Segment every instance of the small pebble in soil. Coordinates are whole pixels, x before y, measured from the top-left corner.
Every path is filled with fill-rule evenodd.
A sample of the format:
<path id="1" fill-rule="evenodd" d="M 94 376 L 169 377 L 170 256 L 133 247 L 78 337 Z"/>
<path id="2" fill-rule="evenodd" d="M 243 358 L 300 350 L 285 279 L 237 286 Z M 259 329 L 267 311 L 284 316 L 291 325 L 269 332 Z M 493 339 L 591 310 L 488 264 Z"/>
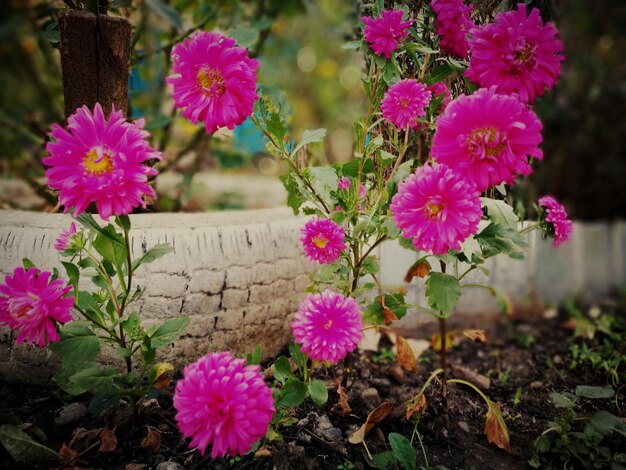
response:
<path id="1" fill-rule="evenodd" d="M 323 414 L 323 415 L 317 417 L 316 423 L 314 431 L 317 435 L 328 441 L 334 442 L 341 437 L 341 430 L 334 427 L 327 415 Z M 309 414 L 310 419 L 311 414 Z"/>
<path id="2" fill-rule="evenodd" d="M 310 422 L 308 417 L 306 417 L 301 419 L 297 422 L 297 426 L 304 427 L 306 427 L 309 423 Z"/>
<path id="3" fill-rule="evenodd" d="M 372 410 L 378 406 L 381 402 L 381 398 L 379 393 L 376 388 L 371 387 L 361 391 L 360 398 L 365 407 L 369 410 Z"/>
<path id="4" fill-rule="evenodd" d="M 65 426 L 77 422 L 83 418 L 87 412 L 87 408 L 84 404 L 80 403 L 72 403 L 67 405 L 60 409 L 55 418 L 55 426 Z"/>
<path id="5" fill-rule="evenodd" d="M 142 404 L 142 408 L 144 413 L 150 413 L 160 409 L 160 406 L 157 399 L 156 398 L 152 398 L 152 399 L 147 400 Z"/>
<path id="6" fill-rule="evenodd" d="M 156 470 L 185 470 L 183 465 L 180 464 L 176 462 L 168 461 L 167 462 L 163 462 L 159 463 L 156 467 Z"/>
<path id="7" fill-rule="evenodd" d="M 379 388 L 383 389 L 383 390 L 388 388 L 391 386 L 391 382 L 389 379 L 385 378 L 372 378 L 371 383 Z"/>
<path id="8" fill-rule="evenodd" d="M 310 444 L 312 440 L 312 438 L 310 434 L 303 432 L 301 432 L 296 435 L 296 436 L 299 440 L 305 443 Z"/>
<path id="9" fill-rule="evenodd" d="M 534 390 L 543 388 L 543 382 L 538 380 L 536 381 L 531 382 L 530 387 L 530 388 Z"/>
<path id="10" fill-rule="evenodd" d="M 468 424 L 463 421 L 459 421 L 458 424 L 459 428 L 463 430 L 464 432 L 468 433 L 470 432 Z"/>
<path id="11" fill-rule="evenodd" d="M 124 470 L 147 470 L 148 468 L 149 467 L 145 464 L 135 463 L 130 463 L 125 466 Z"/>

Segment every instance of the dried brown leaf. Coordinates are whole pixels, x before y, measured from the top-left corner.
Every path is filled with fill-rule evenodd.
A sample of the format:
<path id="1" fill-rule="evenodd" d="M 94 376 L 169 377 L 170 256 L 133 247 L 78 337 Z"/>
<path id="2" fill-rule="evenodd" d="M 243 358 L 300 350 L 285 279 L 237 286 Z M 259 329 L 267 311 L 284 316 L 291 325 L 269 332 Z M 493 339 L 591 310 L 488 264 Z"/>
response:
<path id="1" fill-rule="evenodd" d="M 396 343 L 396 351 L 399 364 L 406 370 L 410 372 L 415 370 L 416 366 L 416 359 L 414 354 L 410 346 L 406 340 L 402 337 L 398 335 Z"/>
<path id="2" fill-rule="evenodd" d="M 426 409 L 427 403 L 424 394 L 420 393 L 407 402 L 406 407 L 406 419 L 408 420 L 415 414 L 420 413 Z"/>
<path id="3" fill-rule="evenodd" d="M 107 428 L 103 428 L 100 432 L 100 438 L 101 444 L 98 450 L 100 452 L 111 452 L 115 450 L 117 446 L 117 439 L 115 435 L 115 428 L 111 429 Z"/>
<path id="4" fill-rule="evenodd" d="M 68 446 L 73 449 L 77 449 L 81 450 L 87 447 L 95 441 L 98 437 L 101 430 L 100 428 L 92 429 L 88 429 L 81 427 L 77 427 L 73 432 L 72 437 Z"/>
<path id="5" fill-rule="evenodd" d="M 357 431 L 350 435 L 348 440 L 352 444 L 358 444 L 364 441 L 366 434 L 373 428 L 384 420 L 394 409 L 394 405 L 388 402 L 384 402 L 368 414 L 366 421 Z"/>
<path id="6" fill-rule="evenodd" d="M 348 402 L 348 398 L 346 390 L 340 383 L 337 389 L 337 391 L 339 398 L 337 403 L 331 408 L 331 412 L 332 412 L 343 417 L 347 416 L 351 412 L 351 408 Z"/>
<path id="7" fill-rule="evenodd" d="M 488 442 L 492 443 L 505 450 L 511 454 L 511 449 L 509 441 L 509 436 L 507 427 L 503 417 L 500 403 L 488 401 L 488 410 L 485 423 L 485 432 Z"/>
<path id="8" fill-rule="evenodd" d="M 407 272 L 404 279 L 405 283 L 410 283 L 414 277 L 418 277 L 423 278 L 427 277 L 431 269 L 429 262 L 425 260 L 419 260 L 411 266 Z"/>
<path id="9" fill-rule="evenodd" d="M 154 452 L 159 452 L 161 445 L 161 433 L 157 429 L 150 426 L 146 426 L 148 431 L 146 436 L 142 439 L 141 443 L 141 447 L 146 450 Z"/>
<path id="10" fill-rule="evenodd" d="M 474 329 L 468 329 L 463 332 L 464 336 L 472 340 L 481 342 L 486 344 L 489 342 L 485 331 L 484 330 Z"/>
<path id="11" fill-rule="evenodd" d="M 80 454 L 74 450 L 64 443 L 59 451 L 63 461 L 66 465 L 70 465 L 76 462 Z"/>
<path id="12" fill-rule="evenodd" d="M 272 456 L 272 454 L 270 450 L 267 446 L 263 446 L 256 451 L 254 455 L 255 458 L 268 458 Z"/>

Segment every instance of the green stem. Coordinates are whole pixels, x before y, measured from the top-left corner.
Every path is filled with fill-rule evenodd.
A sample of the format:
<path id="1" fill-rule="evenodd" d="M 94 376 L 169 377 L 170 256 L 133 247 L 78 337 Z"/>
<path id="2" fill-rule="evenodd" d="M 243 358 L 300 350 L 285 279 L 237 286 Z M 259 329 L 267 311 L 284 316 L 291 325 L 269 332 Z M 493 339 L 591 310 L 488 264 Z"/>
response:
<path id="1" fill-rule="evenodd" d="M 459 383 L 467 386 L 475 390 L 487 404 L 488 406 L 491 402 L 487 396 L 475 385 L 467 381 L 460 379 L 451 379 L 447 382 L 452 383 Z"/>
<path id="2" fill-rule="evenodd" d="M 537 223 L 530 225 L 522 230 L 518 233 L 523 234 L 529 232 L 532 230 L 540 228 L 542 224 L 542 222 L 537 222 Z"/>

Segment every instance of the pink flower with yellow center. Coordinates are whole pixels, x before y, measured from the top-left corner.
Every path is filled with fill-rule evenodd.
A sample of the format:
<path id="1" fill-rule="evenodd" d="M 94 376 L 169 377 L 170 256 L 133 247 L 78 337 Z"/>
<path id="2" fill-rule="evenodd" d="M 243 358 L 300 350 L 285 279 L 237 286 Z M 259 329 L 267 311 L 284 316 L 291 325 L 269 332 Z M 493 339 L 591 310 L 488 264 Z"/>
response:
<path id="1" fill-rule="evenodd" d="M 316 261 L 321 264 L 329 264 L 338 259 L 342 251 L 346 249 L 345 240 L 345 234 L 343 228 L 331 219 L 311 218 L 301 230 L 302 236 L 300 239 L 302 243 L 307 257 L 312 261 Z"/>
<path id="2" fill-rule="evenodd" d="M 362 316 L 355 298 L 347 297 L 332 291 L 328 290 L 317 294 L 309 294 L 301 304 L 298 311 L 295 315 L 291 327 L 296 343 L 301 345 L 301 350 L 311 359 L 317 361 L 327 361 L 333 364 L 344 358 L 347 354 L 355 349 L 362 337 Z"/>
<path id="3" fill-rule="evenodd" d="M 112 215 L 130 214 L 134 208 L 139 206 L 146 207 L 146 198 L 155 198 L 155 193 L 148 183 L 148 176 L 156 175 L 157 171 L 146 164 L 149 160 L 161 160 L 161 154 L 150 147 L 146 139 L 150 134 L 142 129 L 143 120 L 132 123 L 127 122 L 122 113 L 113 109 L 107 120 L 99 103 L 95 105 L 93 114 L 85 105 L 68 118 L 67 130 L 55 124 L 52 128 L 51 134 L 52 140 L 45 146 L 49 154 L 42 162 L 49 167 L 45 173 L 50 187 L 59 191 L 59 201 L 64 207 L 65 213 L 73 208 L 75 217 L 82 213 L 91 203 L 95 203 L 97 211 L 103 219 L 107 219 Z"/>
<path id="4" fill-rule="evenodd" d="M 493 87 L 488 89 L 480 89 L 471 95 L 462 95 L 451 102 L 437 121 L 431 152 L 438 162 L 445 164 L 474 182 L 480 191 L 503 182 L 512 183 L 518 174 L 527 175 L 533 172 L 528 161 L 529 157 L 543 159 L 543 153 L 539 146 L 542 141 L 541 130 L 543 126 L 533 111 L 514 97 L 498 94 Z"/>
<path id="5" fill-rule="evenodd" d="M 573 230 L 573 223 L 569 219 L 565 209 L 553 196 L 544 196 L 538 200 L 538 204 L 545 209 L 545 215 L 544 219 L 547 226 L 547 234 L 553 237 L 553 244 L 555 247 L 568 240 Z"/>
<path id="6" fill-rule="evenodd" d="M 409 34 L 408 30 L 413 23 L 413 20 L 401 21 L 404 13 L 403 10 L 397 9 L 391 10 L 383 10 L 380 15 L 374 18 L 364 16 L 361 19 L 365 26 L 363 35 L 365 40 L 370 43 L 370 48 L 378 55 L 390 59 L 392 53 L 397 49 L 400 44 Z"/>
<path id="7" fill-rule="evenodd" d="M 256 74 L 259 64 L 257 60 L 249 57 L 246 49 L 235 45 L 235 40 L 216 33 L 199 32 L 175 46 L 172 51 L 173 74 L 165 79 L 173 86 L 174 91 L 173 95 L 176 106 L 182 109 L 182 115 L 194 123 L 202 121 L 208 133 L 213 133 L 220 127 L 231 129 L 240 124 L 253 112 L 254 103 L 258 97 L 256 93 Z"/>
<path id="8" fill-rule="evenodd" d="M 74 303 L 74 298 L 66 295 L 73 288 L 60 279 L 50 281 L 51 272 L 43 272 L 33 267 L 26 270 L 20 266 L 14 270 L 13 274 L 5 277 L 4 284 L 0 284 L 0 324 L 7 326 L 17 333 L 16 343 L 27 342 L 43 347 L 52 342 L 58 341 L 59 337 L 56 327 L 56 323 L 66 323 L 72 320 L 71 309 Z"/>
<path id="9" fill-rule="evenodd" d="M 203 455 L 208 446 L 212 445 L 211 458 L 224 457 L 227 453 L 232 456 L 243 455 L 251 449 L 254 443 L 265 435 L 275 410 L 271 390 L 265 383 L 258 365 L 246 365 L 246 360 L 234 358 L 229 352 L 219 352 L 206 355 L 185 368 L 183 377 L 176 385 L 173 404 L 177 412 L 175 418 L 183 436 L 192 438 L 191 447 L 197 447 Z"/>
<path id="10" fill-rule="evenodd" d="M 417 128 L 420 123 L 416 122 L 418 118 L 425 115 L 425 110 L 431 98 L 431 92 L 426 89 L 426 85 L 413 79 L 406 79 L 398 82 L 389 88 L 384 97 L 381 103 L 381 110 L 384 118 L 400 129 Z"/>
<path id="11" fill-rule="evenodd" d="M 472 183 L 446 166 L 439 164 L 421 166 L 404 181 L 400 183 L 397 194 L 393 198 L 390 207 L 393 219 L 405 238 L 412 238 L 415 249 L 436 254 L 445 254 L 450 249 L 459 250 L 463 241 L 468 237 L 476 233 L 482 212 L 478 191 Z"/>
<path id="12" fill-rule="evenodd" d="M 537 8 L 533 8 L 527 16 L 526 5 L 520 2 L 516 11 L 498 13 L 493 23 L 472 29 L 470 43 L 471 57 L 469 66 L 465 73 L 469 79 L 483 87 L 496 86 L 499 93 L 509 94 L 516 93 L 524 103 L 533 103 L 537 96 L 542 95 L 556 83 L 560 74 L 560 64 L 564 59 L 562 42 L 557 38 L 558 30 L 550 23 L 544 25 Z"/>
<path id="13" fill-rule="evenodd" d="M 431 0 L 431 6 L 436 15 L 435 26 L 437 35 L 440 37 L 440 45 L 443 52 L 461 58 L 466 58 L 468 54 L 469 50 L 467 35 L 474 26 L 475 26 L 471 19 L 471 14 L 473 10 L 473 4 L 468 6 L 461 0 Z"/>

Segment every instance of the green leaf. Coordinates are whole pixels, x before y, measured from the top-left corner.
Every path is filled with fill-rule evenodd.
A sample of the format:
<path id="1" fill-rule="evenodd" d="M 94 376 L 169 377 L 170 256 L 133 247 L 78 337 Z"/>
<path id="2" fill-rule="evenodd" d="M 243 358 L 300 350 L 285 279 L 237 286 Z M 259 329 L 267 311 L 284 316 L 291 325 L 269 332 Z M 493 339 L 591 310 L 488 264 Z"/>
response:
<path id="1" fill-rule="evenodd" d="M 78 283 L 80 275 L 79 269 L 73 263 L 67 262 L 62 262 L 69 280 L 69 282 L 74 288 L 76 291 L 78 288 Z"/>
<path id="2" fill-rule="evenodd" d="M 287 379 L 293 377 L 291 369 L 291 365 L 289 362 L 288 358 L 284 356 L 280 356 L 274 363 L 274 376 L 281 384 L 285 383 Z"/>
<path id="3" fill-rule="evenodd" d="M 168 22 L 180 32 L 182 33 L 183 29 L 182 21 L 178 12 L 173 8 L 167 4 L 160 0 L 145 0 L 146 5 L 151 9 L 159 16 Z"/>
<path id="4" fill-rule="evenodd" d="M 121 216 L 116 216 L 116 221 L 118 225 L 122 230 L 126 232 L 130 231 L 131 225 L 130 219 L 128 215 L 119 215 Z"/>
<path id="5" fill-rule="evenodd" d="M 573 406 L 573 402 L 569 398 L 564 395 L 554 392 L 550 393 L 550 397 L 552 401 L 557 408 L 572 408 Z"/>
<path id="6" fill-rule="evenodd" d="M 181 316 L 176 318 L 168 320 L 161 325 L 151 336 L 151 344 L 152 348 L 157 349 L 167 346 L 179 337 L 185 330 L 189 322 L 189 316 Z"/>
<path id="7" fill-rule="evenodd" d="M 592 386 L 580 385 L 576 387 L 575 393 L 577 397 L 581 397 L 595 399 L 607 399 L 613 397 L 614 393 L 615 393 L 612 387 L 607 385 L 605 386 Z"/>
<path id="8" fill-rule="evenodd" d="M 25 270 L 27 270 L 35 266 L 31 260 L 27 258 L 23 258 L 22 260 L 22 264 Z"/>
<path id="9" fill-rule="evenodd" d="M 416 461 L 417 457 L 416 452 L 411 443 L 407 438 L 400 434 L 393 432 L 389 434 L 388 439 L 393 453 L 404 470 L 416 470 Z"/>
<path id="10" fill-rule="evenodd" d="M 75 383 L 70 380 L 72 376 L 78 372 L 87 367 L 73 366 L 64 366 L 60 371 L 53 376 L 53 380 L 60 389 L 66 393 L 75 396 L 85 393 L 87 390 L 83 387 Z M 93 363 L 88 364 L 90 367 L 96 365 Z"/>
<path id="11" fill-rule="evenodd" d="M 426 295 L 430 306 L 434 309 L 440 312 L 445 316 L 451 314 L 461 295 L 461 288 L 458 279 L 453 276 L 442 273 L 435 272 L 431 272 L 426 283 Z"/>
<path id="12" fill-rule="evenodd" d="M 159 114 L 145 123 L 144 129 L 149 131 L 153 131 L 158 129 L 162 129 L 172 122 L 172 118 L 170 116 Z"/>
<path id="13" fill-rule="evenodd" d="M 524 259 L 524 254 L 522 250 L 528 246 L 524 238 L 519 232 L 501 224 L 496 224 L 492 222 L 478 234 L 474 236 L 480 244 L 484 259 L 496 255 L 500 253 L 504 253 L 515 259 Z"/>
<path id="14" fill-rule="evenodd" d="M 362 42 L 360 40 L 358 41 L 350 41 L 346 43 L 345 43 L 340 47 L 343 49 L 354 50 L 358 50 L 361 46 Z"/>
<path id="15" fill-rule="evenodd" d="M 303 403 L 307 395 L 307 386 L 303 382 L 296 378 L 289 378 L 282 389 L 277 402 L 280 405 L 288 407 L 296 407 Z"/>
<path id="16" fill-rule="evenodd" d="M 394 293 L 392 294 L 385 294 L 384 297 L 385 306 L 391 310 L 395 314 L 398 319 L 400 319 L 406 315 L 407 307 L 404 301 L 404 296 L 399 293 Z M 368 323 L 381 324 L 384 322 L 383 309 L 378 296 L 377 296 L 374 301 L 368 306 L 364 315 L 364 321 Z"/>
<path id="17" fill-rule="evenodd" d="M 165 255 L 174 251 L 174 247 L 168 243 L 164 243 L 162 244 L 158 244 L 149 249 L 145 254 L 131 263 L 133 271 L 139 267 L 140 265 L 150 263 L 160 258 Z"/>
<path id="18" fill-rule="evenodd" d="M 380 268 L 377 260 L 375 256 L 368 256 L 362 264 L 360 276 L 364 276 L 370 274 L 377 274 Z"/>
<path id="19" fill-rule="evenodd" d="M 266 121 L 267 129 L 268 133 L 273 136 L 280 146 L 283 141 L 287 132 L 287 128 L 280 115 L 278 112 L 272 112 L 269 117 Z"/>
<path id="20" fill-rule="evenodd" d="M 100 344 L 98 338 L 92 333 L 88 335 L 65 336 L 59 341 L 51 343 L 49 347 L 63 362 L 63 366 L 74 365 L 78 365 L 93 362 L 100 350 Z"/>
<path id="21" fill-rule="evenodd" d="M 292 208 L 294 215 L 298 215 L 300 207 L 306 200 L 301 191 L 299 182 L 294 174 L 290 173 L 286 175 L 280 176 L 280 179 L 287 192 L 287 202 L 288 206 Z"/>
<path id="22" fill-rule="evenodd" d="M 108 225 L 103 229 L 105 233 L 99 233 L 94 240 L 92 244 L 96 251 L 107 261 L 119 269 L 123 264 L 126 258 L 127 253 L 123 238 L 118 234 L 112 225 Z"/>
<path id="23" fill-rule="evenodd" d="M 61 462 L 61 456 L 53 450 L 35 441 L 19 427 L 9 424 L 5 424 L 0 427 L 0 440 L 7 451 L 15 461 L 31 464 L 36 463 L 43 463 L 48 462 L 51 458 Z"/>
<path id="24" fill-rule="evenodd" d="M 140 340 L 144 334 L 144 331 L 140 323 L 140 317 L 137 312 L 133 312 L 124 320 L 120 324 L 129 339 L 134 340 Z"/>
<path id="25" fill-rule="evenodd" d="M 397 461 L 396 456 L 393 451 L 387 451 L 374 455 L 373 454 L 371 460 L 368 455 L 364 453 L 364 459 L 367 463 L 367 464 L 373 468 L 381 470 L 387 470 L 394 465 Z"/>
<path id="26" fill-rule="evenodd" d="M 88 319 L 98 324 L 103 325 L 104 323 L 104 314 L 97 303 L 92 294 L 84 291 L 79 291 L 78 294 L 77 304 L 83 311 Z"/>
<path id="27" fill-rule="evenodd" d="M 602 410 L 595 413 L 590 420 L 587 426 L 591 428 L 602 436 L 608 435 L 610 431 L 615 431 L 625 437 L 626 437 L 626 424 L 618 417 L 605 410 Z"/>
<path id="28" fill-rule="evenodd" d="M 259 365 L 262 359 L 262 349 L 260 345 L 257 345 L 252 353 L 248 354 L 246 357 L 246 365 Z"/>
<path id="29" fill-rule="evenodd" d="M 96 365 L 79 371 L 70 377 L 69 380 L 74 383 L 95 394 L 105 394 L 113 390 L 114 377 L 120 374 L 112 369 L 102 369 Z"/>
<path id="30" fill-rule="evenodd" d="M 249 48 L 254 45 L 257 41 L 259 37 L 259 30 L 251 27 L 245 26 L 239 26 L 230 32 L 229 36 L 235 39 L 238 45 L 245 48 Z"/>
<path id="31" fill-rule="evenodd" d="M 331 196 L 331 192 L 337 190 L 338 177 L 334 168 L 330 167 L 314 167 L 309 169 L 308 169 L 312 186 L 316 192 L 324 201 L 329 206 L 334 206 L 333 201 L 333 197 Z"/>
<path id="32" fill-rule="evenodd" d="M 84 226 L 91 230 L 93 230 L 102 235 L 109 238 L 112 242 L 120 247 L 125 249 L 124 239 L 121 237 L 113 230 L 113 235 L 111 232 L 104 229 L 96 222 L 90 214 L 84 212 L 75 219 Z"/>
<path id="33" fill-rule="evenodd" d="M 312 143 L 321 142 L 326 136 L 327 132 L 325 128 L 317 128 L 319 129 L 307 130 L 305 129 L 299 142 L 290 153 L 290 156 L 296 155 L 297 152 L 303 147 Z"/>
<path id="34" fill-rule="evenodd" d="M 300 345 L 291 342 L 288 347 L 289 353 L 299 369 L 304 369 L 308 362 L 308 356 L 299 349 L 301 349 Z"/>
<path id="35" fill-rule="evenodd" d="M 505 203 L 504 201 L 481 197 L 481 204 L 486 208 L 488 216 L 492 222 L 506 226 L 516 231 L 517 227 L 518 217 L 514 212 L 512 207 Z"/>
<path id="36" fill-rule="evenodd" d="M 316 405 L 321 406 L 327 402 L 328 398 L 328 391 L 324 383 L 320 380 L 312 380 L 308 385 L 308 391 L 310 396 L 312 400 Z"/>

